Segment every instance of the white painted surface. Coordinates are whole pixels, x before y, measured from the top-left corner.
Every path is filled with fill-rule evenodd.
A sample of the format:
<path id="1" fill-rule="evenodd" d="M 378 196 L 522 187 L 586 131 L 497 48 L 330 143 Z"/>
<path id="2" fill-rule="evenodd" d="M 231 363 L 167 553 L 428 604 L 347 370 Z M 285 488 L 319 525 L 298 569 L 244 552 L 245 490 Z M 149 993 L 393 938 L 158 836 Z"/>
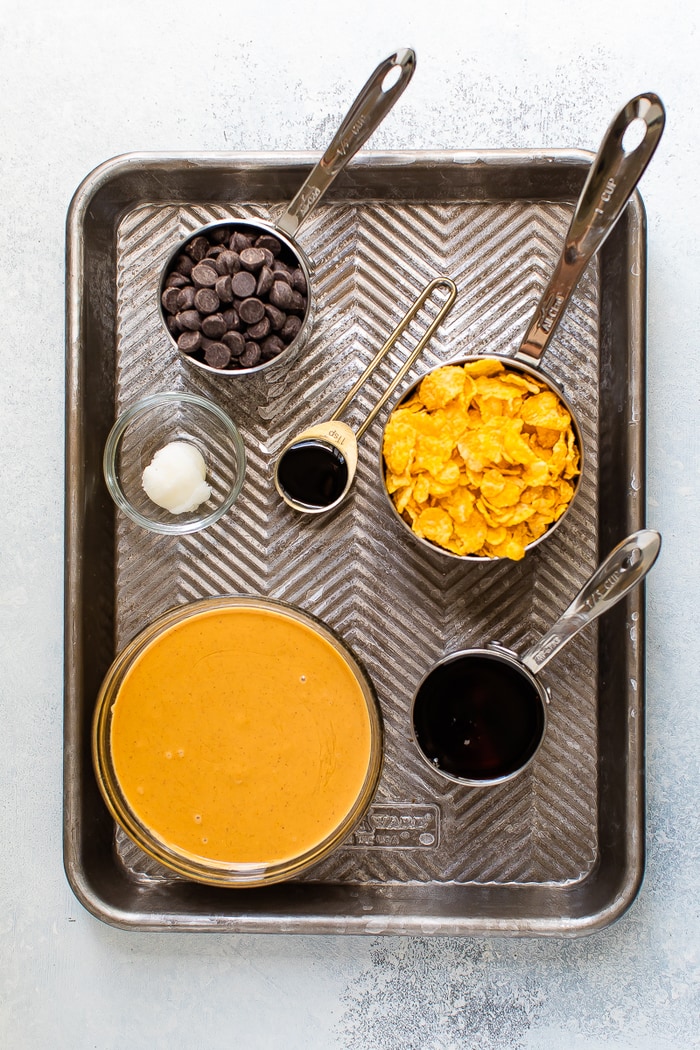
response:
<path id="1" fill-rule="evenodd" d="M 660 1050 L 700 1046 L 700 945 L 697 648 L 699 529 L 698 471 L 700 206 L 698 198 L 700 55 L 697 7 L 693 0 L 663 6 L 644 0 L 591 0 L 587 3 L 448 0 L 439 3 L 360 1 L 345 5 L 280 2 L 123 0 L 109 4 L 82 0 L 5 2 L 0 5 L 0 167 L 3 203 L 0 224 L 0 414 L 2 514 L 0 525 L 0 817 L 3 847 L 0 865 L 0 1043 L 14 1050 L 211 1047 L 368 1050 L 520 1047 L 541 1050 Z M 114 931 L 84 913 L 65 882 L 61 858 L 61 806 L 64 218 L 76 184 L 102 159 L 131 151 L 324 148 L 349 101 L 376 63 L 400 45 L 416 48 L 419 68 L 405 96 L 370 143 L 375 148 L 595 147 L 617 106 L 642 89 L 657 90 L 669 110 L 665 138 L 641 186 L 649 217 L 649 524 L 664 533 L 663 555 L 648 584 L 648 868 L 641 896 L 626 917 L 602 934 L 576 942 L 400 940 L 135 934 Z"/>

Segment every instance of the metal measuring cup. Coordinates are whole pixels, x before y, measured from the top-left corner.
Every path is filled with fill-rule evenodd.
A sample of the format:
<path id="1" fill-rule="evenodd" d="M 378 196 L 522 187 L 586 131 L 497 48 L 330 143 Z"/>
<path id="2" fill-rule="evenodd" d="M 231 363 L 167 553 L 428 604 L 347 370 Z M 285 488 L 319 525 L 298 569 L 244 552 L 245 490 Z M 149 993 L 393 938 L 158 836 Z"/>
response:
<path id="1" fill-rule="evenodd" d="M 377 128 L 406 88 L 415 70 L 416 56 L 412 49 L 399 49 L 377 67 L 358 95 L 327 149 L 283 213 L 274 223 L 248 220 L 233 219 L 210 223 L 194 231 L 171 252 L 163 268 L 158 291 L 158 303 L 161 320 L 171 342 L 192 365 L 210 373 L 235 377 L 259 372 L 280 362 L 282 356 L 287 360 L 305 344 L 312 323 L 313 305 L 311 286 L 311 264 L 295 238 L 298 230 L 334 180 Z M 302 272 L 307 291 L 305 308 L 300 316 L 301 325 L 297 334 L 281 352 L 250 367 L 240 368 L 215 368 L 195 355 L 181 351 L 174 333 L 169 326 L 162 300 L 168 278 L 173 272 L 177 260 L 197 237 L 211 237 L 216 231 L 247 234 L 255 238 L 269 234 L 279 242 L 282 257 Z"/>
<path id="2" fill-rule="evenodd" d="M 546 634 L 521 656 L 493 642 L 484 648 L 463 650 L 447 655 L 428 671 L 415 692 L 411 712 L 412 735 L 420 753 L 432 769 L 453 782 L 476 787 L 492 786 L 513 779 L 529 766 L 543 743 L 547 725 L 547 709 L 550 702 L 550 692 L 537 676 L 542 669 L 577 633 L 617 603 L 644 579 L 658 556 L 662 537 L 654 530 L 640 530 L 617 545 L 586 583 L 568 608 Z"/>
<path id="3" fill-rule="evenodd" d="M 453 305 L 457 292 L 455 283 L 445 276 L 432 281 L 426 286 L 345 397 L 329 420 L 312 426 L 288 441 L 282 450 L 275 466 L 274 479 L 276 489 L 284 501 L 295 510 L 309 514 L 319 514 L 338 507 L 349 491 L 356 472 L 359 440 L 415 361 Z M 340 420 L 340 416 L 434 291 L 441 287 L 448 289 L 448 296 L 422 336 L 383 394 L 355 432 Z"/>
<path id="4" fill-rule="evenodd" d="M 665 113 L 659 97 L 649 91 L 632 99 L 619 111 L 606 131 L 598 152 L 592 163 L 578 201 L 555 269 L 536 307 L 519 349 L 513 356 L 490 354 L 461 356 L 445 363 L 453 366 L 490 358 L 496 359 L 508 370 L 535 378 L 556 396 L 569 414 L 579 455 L 579 471 L 570 503 L 564 512 L 544 533 L 524 549 L 529 550 L 548 538 L 568 515 L 579 490 L 584 470 L 584 449 L 581 426 L 571 404 L 557 383 L 541 370 L 540 363 L 577 285 L 588 264 L 612 231 L 656 149 L 664 127 Z M 448 557 L 480 562 L 496 560 L 485 556 L 457 554 L 416 535 L 397 510 L 384 482 L 385 495 L 395 515 L 414 540 Z M 404 391 L 396 407 L 412 397 L 425 375 Z M 644 135 L 638 144 L 625 144 L 637 125 L 643 127 Z M 383 463 L 379 465 L 384 480 Z"/>

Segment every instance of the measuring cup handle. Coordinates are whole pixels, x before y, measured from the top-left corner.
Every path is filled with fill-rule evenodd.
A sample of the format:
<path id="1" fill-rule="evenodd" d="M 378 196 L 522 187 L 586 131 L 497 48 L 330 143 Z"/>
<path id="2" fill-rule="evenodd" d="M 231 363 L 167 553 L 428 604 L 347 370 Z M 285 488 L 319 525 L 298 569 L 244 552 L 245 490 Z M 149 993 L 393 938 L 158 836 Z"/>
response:
<path id="1" fill-rule="evenodd" d="M 653 530 L 642 530 L 631 535 L 614 549 L 585 584 L 571 604 L 549 631 L 522 656 L 522 661 L 534 674 L 540 670 L 583 628 L 611 608 L 641 582 L 656 561 L 661 545 L 661 535 Z"/>
<path id="2" fill-rule="evenodd" d="M 412 49 L 401 49 L 381 63 L 376 69 L 360 92 L 321 160 L 314 168 L 276 225 L 284 233 L 293 236 L 335 178 L 376 129 L 408 85 L 416 66 L 416 55 Z M 384 90 L 383 84 L 393 69 L 399 69 L 398 79 Z"/>
<path id="3" fill-rule="evenodd" d="M 660 99 L 654 93 L 645 93 L 630 100 L 619 112 L 606 132 L 597 155 L 592 163 L 565 240 L 564 249 L 553 274 L 536 308 L 532 322 L 515 357 L 531 365 L 537 366 L 558 324 L 576 285 L 588 263 L 604 242 L 618 220 L 657 147 L 665 122 L 665 112 Z M 632 125 L 641 122 L 645 125 L 644 139 L 635 148 L 625 149 L 624 137 Z"/>

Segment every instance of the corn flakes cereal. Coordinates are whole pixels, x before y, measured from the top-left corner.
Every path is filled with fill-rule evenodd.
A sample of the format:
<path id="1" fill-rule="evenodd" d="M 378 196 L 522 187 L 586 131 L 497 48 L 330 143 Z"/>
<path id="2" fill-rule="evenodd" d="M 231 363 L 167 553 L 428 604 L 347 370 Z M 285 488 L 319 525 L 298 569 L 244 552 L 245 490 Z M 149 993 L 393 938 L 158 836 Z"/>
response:
<path id="1" fill-rule="evenodd" d="M 383 448 L 386 486 L 396 508 L 416 534 L 456 554 L 520 560 L 527 546 L 543 534 L 565 511 L 573 497 L 580 459 L 570 413 L 543 381 L 510 369 L 499 359 L 485 358 L 463 364 L 442 366 L 425 376 L 412 396 L 396 408 L 386 425 Z"/>

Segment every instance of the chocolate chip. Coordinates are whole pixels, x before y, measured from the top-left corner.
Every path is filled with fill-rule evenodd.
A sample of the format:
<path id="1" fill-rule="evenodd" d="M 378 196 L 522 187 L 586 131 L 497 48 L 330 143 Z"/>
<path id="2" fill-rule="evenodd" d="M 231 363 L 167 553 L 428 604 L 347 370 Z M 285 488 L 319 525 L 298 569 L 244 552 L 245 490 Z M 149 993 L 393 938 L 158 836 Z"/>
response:
<path id="1" fill-rule="evenodd" d="M 229 247 L 234 251 L 239 253 L 245 249 L 251 247 L 253 240 L 252 236 L 236 230 L 231 237 L 229 243 Z"/>
<path id="2" fill-rule="evenodd" d="M 263 339 L 270 334 L 271 327 L 269 319 L 267 316 L 263 316 L 257 323 L 249 326 L 245 335 L 257 341 Z"/>
<path id="3" fill-rule="evenodd" d="M 287 284 L 291 287 L 292 282 L 291 273 L 287 269 L 283 270 L 277 270 L 273 271 L 273 279 L 276 281 L 281 281 Z"/>
<path id="4" fill-rule="evenodd" d="M 277 335 L 270 335 L 261 343 L 261 351 L 263 359 L 269 360 L 273 357 L 278 356 L 282 351 L 286 349 L 286 345 Z"/>
<path id="5" fill-rule="evenodd" d="M 215 342 L 206 347 L 204 354 L 206 363 L 212 367 L 218 369 L 224 369 L 229 364 L 231 357 L 229 348 L 224 344 L 220 342 Z"/>
<path id="6" fill-rule="evenodd" d="M 306 298 L 296 291 L 292 289 L 292 301 L 290 307 L 291 310 L 297 313 L 304 314 L 306 310 L 307 302 Z"/>
<path id="7" fill-rule="evenodd" d="M 183 330 L 178 320 L 177 316 L 167 315 L 166 318 L 166 325 L 171 334 L 172 334 L 176 337 Z"/>
<path id="8" fill-rule="evenodd" d="M 232 289 L 236 297 L 243 299 L 253 295 L 256 287 L 256 279 L 252 273 L 242 270 L 232 277 Z"/>
<path id="9" fill-rule="evenodd" d="M 214 246 L 210 247 L 207 253 L 207 258 L 214 260 L 226 249 L 220 244 L 215 244 Z"/>
<path id="10" fill-rule="evenodd" d="M 167 278 L 165 282 L 165 288 L 179 288 L 188 284 L 188 278 L 179 273 L 172 273 Z"/>
<path id="11" fill-rule="evenodd" d="M 186 310 L 177 314 L 176 318 L 182 330 L 199 331 L 201 327 L 201 319 L 199 313 L 195 310 Z"/>
<path id="12" fill-rule="evenodd" d="M 296 268 L 292 274 L 292 287 L 297 291 L 303 295 L 307 295 L 307 283 L 305 275 L 301 268 Z"/>
<path id="13" fill-rule="evenodd" d="M 242 265 L 246 270 L 257 273 L 265 263 L 266 259 L 264 250 L 260 248 L 251 247 L 242 250 L 240 253 L 240 260 Z"/>
<path id="14" fill-rule="evenodd" d="M 240 319 L 237 310 L 232 308 L 222 313 L 228 331 L 238 331 L 240 328 Z"/>
<path id="15" fill-rule="evenodd" d="M 227 275 L 219 277 L 215 286 L 215 291 L 220 301 L 227 303 L 232 302 L 234 297 L 231 282 L 231 278 L 227 273 Z"/>
<path id="16" fill-rule="evenodd" d="M 270 302 L 275 306 L 284 310 L 289 310 L 292 306 L 295 294 L 291 287 L 283 281 L 276 280 L 269 294 Z"/>
<path id="17" fill-rule="evenodd" d="M 210 314 L 214 313 L 219 309 L 220 301 L 218 296 L 214 290 L 210 288 L 200 288 L 195 295 L 194 304 L 197 310 L 204 314 Z"/>
<path id="18" fill-rule="evenodd" d="M 246 324 L 255 324 L 263 318 L 265 311 L 263 302 L 256 298 L 247 298 L 242 301 L 238 307 L 238 312 L 241 320 Z"/>
<path id="19" fill-rule="evenodd" d="M 221 340 L 230 350 L 232 357 L 238 357 L 245 351 L 245 340 L 243 336 L 240 332 L 228 331 L 223 336 Z"/>
<path id="20" fill-rule="evenodd" d="M 264 265 L 261 269 L 259 274 L 255 292 L 256 296 L 266 296 L 272 288 L 274 281 L 273 271 L 268 266 Z"/>
<path id="21" fill-rule="evenodd" d="M 241 366 L 245 368 L 255 367 L 261 359 L 261 348 L 256 342 L 246 342 L 246 344 L 244 352 L 239 359 Z"/>
<path id="22" fill-rule="evenodd" d="M 255 240 L 255 246 L 269 250 L 275 257 L 279 255 L 282 249 L 281 243 L 272 235 L 263 234 Z"/>
<path id="23" fill-rule="evenodd" d="M 292 315 L 286 318 L 287 319 L 283 327 L 280 332 L 280 336 L 286 343 L 290 343 L 300 332 L 302 325 L 302 321 L 298 316 Z"/>
<path id="24" fill-rule="evenodd" d="M 219 313 L 214 313 L 204 318 L 201 322 L 201 329 L 206 337 L 217 340 L 221 338 L 226 331 L 226 325 L 222 315 Z"/>
<path id="25" fill-rule="evenodd" d="M 210 246 L 208 238 L 200 234 L 187 244 L 184 251 L 194 260 L 198 262 L 205 258 Z"/>
<path id="26" fill-rule="evenodd" d="M 229 238 L 229 231 L 227 225 L 223 225 L 212 228 L 209 232 L 209 238 L 212 244 L 218 246 L 223 244 Z"/>
<path id="27" fill-rule="evenodd" d="M 219 276 L 214 266 L 207 263 L 199 263 L 193 268 L 191 276 L 193 282 L 196 288 L 207 287 L 214 287 Z"/>
<path id="28" fill-rule="evenodd" d="M 286 322 L 287 314 L 273 305 L 269 303 L 265 305 L 265 312 L 271 323 L 271 328 L 275 331 L 281 330 Z"/>
<path id="29" fill-rule="evenodd" d="M 200 348 L 202 344 L 202 338 L 200 332 L 196 331 L 185 331 L 178 337 L 178 347 L 182 352 L 190 354 L 194 352 Z"/>
<path id="30" fill-rule="evenodd" d="M 177 306 L 178 311 L 190 310 L 194 307 L 196 292 L 195 288 L 193 286 L 189 285 L 179 291 Z"/>
<path id="31" fill-rule="evenodd" d="M 170 313 L 176 313 L 178 310 L 178 304 L 180 293 L 180 288 L 170 286 L 165 289 L 161 297 L 161 301 L 164 309 Z"/>
<path id="32" fill-rule="evenodd" d="M 175 270 L 186 277 L 190 277 L 194 264 L 193 258 L 185 254 L 180 254 L 176 260 L 175 266 Z"/>
<path id="33" fill-rule="evenodd" d="M 231 275 L 237 272 L 241 269 L 241 264 L 240 257 L 236 252 L 229 250 L 224 250 L 217 258 L 215 263 L 217 271 L 221 275 Z"/>

